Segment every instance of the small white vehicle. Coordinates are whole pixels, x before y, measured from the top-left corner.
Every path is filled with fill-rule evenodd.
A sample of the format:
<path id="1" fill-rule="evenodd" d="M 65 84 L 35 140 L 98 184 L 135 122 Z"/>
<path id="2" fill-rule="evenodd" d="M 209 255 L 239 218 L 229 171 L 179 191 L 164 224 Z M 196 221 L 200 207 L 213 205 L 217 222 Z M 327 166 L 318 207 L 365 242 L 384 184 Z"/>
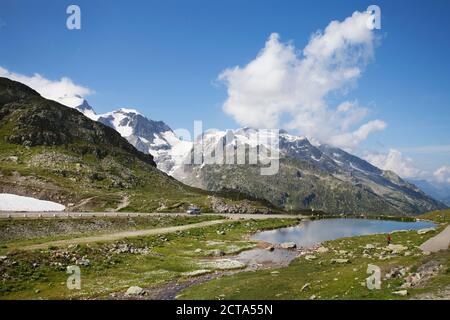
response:
<path id="1" fill-rule="evenodd" d="M 193 206 L 192 206 L 187 209 L 186 213 L 192 215 L 199 215 L 201 213 L 200 208 Z"/>

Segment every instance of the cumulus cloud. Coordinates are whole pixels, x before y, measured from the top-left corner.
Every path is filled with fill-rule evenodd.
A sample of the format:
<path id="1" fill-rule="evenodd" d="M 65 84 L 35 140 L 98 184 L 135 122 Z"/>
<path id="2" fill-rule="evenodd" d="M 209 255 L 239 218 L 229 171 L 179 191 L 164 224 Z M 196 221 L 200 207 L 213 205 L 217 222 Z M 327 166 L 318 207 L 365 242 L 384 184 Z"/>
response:
<path id="1" fill-rule="evenodd" d="M 93 93 L 90 89 L 76 84 L 69 78 L 63 77 L 59 80 L 49 80 L 37 73 L 31 76 L 28 76 L 17 73 L 11 72 L 4 68 L 0 67 L 0 77 L 5 77 L 22 83 L 30 87 L 38 92 L 45 98 L 53 100 L 70 107 L 76 107 L 82 103 L 84 97 Z"/>
<path id="2" fill-rule="evenodd" d="M 412 159 L 404 156 L 401 152 L 395 149 L 390 149 L 387 154 L 380 153 L 372 154 L 368 154 L 363 158 L 370 163 L 379 168 L 385 170 L 390 170 L 394 172 L 398 175 L 403 178 L 418 178 L 424 176 L 425 172 L 417 168 L 414 164 Z"/>
<path id="3" fill-rule="evenodd" d="M 243 67 L 238 66 L 224 70 L 217 78 L 227 86 L 228 97 L 223 106 L 224 111 L 235 119 L 239 124 L 259 128 L 267 128 L 282 127 L 296 130 L 302 134 L 319 141 L 350 149 L 355 147 L 371 133 L 385 128 L 387 124 L 380 120 L 374 120 L 361 125 L 361 121 L 368 115 L 368 109 L 359 105 L 357 101 L 346 101 L 333 108 L 328 105 L 327 99 L 331 93 L 345 94 L 354 86 L 368 61 L 373 57 L 375 35 L 366 25 L 371 14 L 364 12 L 357 12 L 343 21 L 332 21 L 323 32 L 316 32 L 302 51 L 298 52 L 292 43 L 282 43 L 277 33 L 272 33 L 256 58 Z M 286 117 L 291 120 L 282 122 Z"/>
<path id="4" fill-rule="evenodd" d="M 374 120 L 366 123 L 362 125 L 355 131 L 331 136 L 329 142 L 334 145 L 340 146 L 347 149 L 351 149 L 359 145 L 362 141 L 366 140 L 369 135 L 373 132 L 379 131 L 385 129 L 387 125 L 384 121 L 378 120 Z"/>
<path id="5" fill-rule="evenodd" d="M 448 166 L 443 166 L 434 171 L 433 176 L 436 180 L 437 181 L 441 183 L 450 183 L 450 167 Z"/>

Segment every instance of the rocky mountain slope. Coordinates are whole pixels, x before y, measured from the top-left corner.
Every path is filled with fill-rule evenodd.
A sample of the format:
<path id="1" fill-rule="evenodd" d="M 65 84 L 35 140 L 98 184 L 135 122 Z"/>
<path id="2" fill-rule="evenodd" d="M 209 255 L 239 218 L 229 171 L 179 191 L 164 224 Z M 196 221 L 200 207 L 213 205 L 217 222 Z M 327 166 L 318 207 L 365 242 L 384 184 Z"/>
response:
<path id="1" fill-rule="evenodd" d="M 156 122 L 148 119 L 135 110 L 122 109 L 99 116 L 85 103 L 77 109 L 88 116 L 115 129 L 139 150 L 153 155 L 158 168 L 186 184 L 203 189 L 213 191 L 233 190 L 245 195 L 265 199 L 274 205 L 287 210 L 312 209 L 336 213 L 375 214 L 416 214 L 446 207 L 427 195 L 414 185 L 405 181 L 392 172 L 382 170 L 359 158 L 340 149 L 325 145 L 315 146 L 305 138 L 292 135 L 280 130 L 279 139 L 279 149 L 281 156 L 279 173 L 272 176 L 264 176 L 260 174 L 261 165 L 220 165 L 192 164 L 193 150 L 203 150 L 204 154 L 211 154 L 216 147 L 229 145 L 236 149 L 239 145 L 248 148 L 271 148 L 260 142 L 254 131 L 248 128 L 227 131 L 209 130 L 202 135 L 202 142 L 198 139 L 194 142 L 179 140 L 169 127 L 164 122 Z"/>
<path id="2" fill-rule="evenodd" d="M 42 97 L 32 89 L 20 83 L 4 78 L 0 79 L 0 193 L 9 193 L 54 201 L 65 205 L 71 210 L 118 210 L 141 211 L 181 211 L 191 204 L 199 205 L 205 211 L 219 211 L 256 212 L 268 210 L 265 202 L 245 198 L 232 192 L 219 194 L 196 189 L 185 185 L 157 169 L 152 156 L 139 151 L 116 131 L 100 122 L 112 120 L 107 117 L 101 121 L 93 121 L 78 111 Z M 242 200 L 234 201 L 238 196 Z"/>

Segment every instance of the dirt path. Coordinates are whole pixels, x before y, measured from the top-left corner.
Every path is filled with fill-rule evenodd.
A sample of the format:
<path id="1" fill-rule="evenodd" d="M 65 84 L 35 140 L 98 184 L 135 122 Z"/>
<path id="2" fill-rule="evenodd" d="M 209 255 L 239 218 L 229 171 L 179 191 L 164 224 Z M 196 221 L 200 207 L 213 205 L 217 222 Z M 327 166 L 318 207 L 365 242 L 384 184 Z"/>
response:
<path id="1" fill-rule="evenodd" d="M 422 251 L 427 252 L 436 252 L 442 250 L 446 250 L 449 248 L 450 244 L 450 226 L 449 224 L 442 232 L 430 239 L 423 243 L 420 247 Z"/>
<path id="2" fill-rule="evenodd" d="M 130 203 L 129 199 L 130 199 L 128 195 L 124 195 L 121 200 L 121 201 L 118 205 L 116 209 L 115 208 L 114 212 L 117 212 L 124 208 L 126 208 Z"/>
<path id="3" fill-rule="evenodd" d="M 144 236 L 161 234 L 174 233 L 172 232 L 182 231 L 194 228 L 205 227 L 223 223 L 230 220 L 214 220 L 212 221 L 208 221 L 197 223 L 178 226 L 161 228 L 121 232 L 102 235 L 97 236 L 83 237 L 64 240 L 60 240 L 54 241 L 38 244 L 26 246 L 21 248 L 23 250 L 30 250 L 45 249 L 52 246 L 65 246 L 73 244 L 79 244 L 96 242 L 113 241 L 122 239 L 127 238 Z"/>

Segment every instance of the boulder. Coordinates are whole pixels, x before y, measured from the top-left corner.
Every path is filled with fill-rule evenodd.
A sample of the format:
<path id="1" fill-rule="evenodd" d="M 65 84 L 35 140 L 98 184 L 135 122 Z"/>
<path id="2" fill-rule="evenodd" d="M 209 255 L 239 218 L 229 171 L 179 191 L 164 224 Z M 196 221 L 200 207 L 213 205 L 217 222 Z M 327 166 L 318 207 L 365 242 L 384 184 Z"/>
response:
<path id="1" fill-rule="evenodd" d="M 398 254 L 403 252 L 404 251 L 408 250 L 408 247 L 405 246 L 400 244 L 390 244 L 386 247 L 387 251 L 390 251 L 394 254 Z"/>
<path id="2" fill-rule="evenodd" d="M 429 232 L 431 232 L 435 230 L 435 228 L 431 227 L 430 228 L 426 228 L 418 230 L 417 233 L 418 234 L 420 235 L 425 234 Z"/>
<path id="3" fill-rule="evenodd" d="M 89 266 L 90 264 L 90 260 L 84 257 L 83 258 L 76 260 L 76 264 L 82 266 Z"/>
<path id="4" fill-rule="evenodd" d="M 418 268 L 417 272 L 411 273 L 405 277 L 405 283 L 400 288 L 407 288 L 416 287 L 421 285 L 427 282 L 438 274 L 443 267 L 436 261 L 429 261 L 423 265 Z"/>
<path id="5" fill-rule="evenodd" d="M 392 269 L 391 270 L 391 271 L 385 275 L 385 279 L 390 279 L 404 277 L 406 274 L 407 270 L 405 267 L 401 266 L 397 267 L 396 267 Z"/>
<path id="6" fill-rule="evenodd" d="M 343 259 L 339 258 L 337 259 L 333 259 L 332 258 L 331 263 L 335 263 L 342 264 L 351 262 L 348 260 L 350 259 Z"/>
<path id="7" fill-rule="evenodd" d="M 325 247 L 322 246 L 320 247 L 316 250 L 318 253 L 325 253 L 329 252 L 329 249 Z"/>
<path id="8" fill-rule="evenodd" d="M 297 247 L 296 243 L 292 242 L 285 242 L 287 243 L 283 243 L 279 246 L 281 246 L 281 248 L 286 249 L 295 249 Z"/>
<path id="9" fill-rule="evenodd" d="M 145 294 L 145 290 L 138 286 L 132 286 L 130 287 L 129 287 L 125 294 L 127 296 L 134 296 L 141 295 Z"/>
<path id="10" fill-rule="evenodd" d="M 305 283 L 307 284 L 303 285 L 300 291 L 302 292 L 306 291 L 310 289 L 310 283 Z"/>
<path id="11" fill-rule="evenodd" d="M 408 295 L 408 291 L 406 290 L 398 290 L 400 291 L 396 291 L 392 292 L 393 294 L 401 296 L 406 296 Z"/>
<path id="12" fill-rule="evenodd" d="M 224 256 L 225 254 L 225 252 L 223 250 L 219 249 L 212 249 L 214 250 L 210 250 L 206 253 L 209 255 L 216 256 Z"/>

